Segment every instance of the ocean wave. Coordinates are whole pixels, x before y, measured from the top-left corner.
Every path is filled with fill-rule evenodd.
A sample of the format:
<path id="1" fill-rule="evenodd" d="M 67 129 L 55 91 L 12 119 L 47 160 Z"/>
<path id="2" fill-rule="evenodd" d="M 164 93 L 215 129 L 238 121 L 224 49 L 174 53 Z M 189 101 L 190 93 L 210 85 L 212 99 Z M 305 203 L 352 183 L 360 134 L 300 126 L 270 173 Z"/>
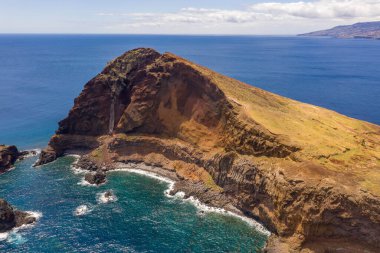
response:
<path id="1" fill-rule="evenodd" d="M 94 187 L 98 186 L 96 184 L 92 184 L 85 180 L 85 178 L 83 177 L 80 182 L 77 183 L 78 185 L 90 187 Z"/>
<path id="2" fill-rule="evenodd" d="M 98 187 L 106 184 L 107 182 L 107 180 L 103 183 L 96 185 L 98 184 L 92 184 L 85 180 L 85 177 L 81 177 L 83 178 L 76 184 L 79 185 L 89 187 Z"/>
<path id="3" fill-rule="evenodd" d="M 74 162 L 70 165 L 70 167 L 74 174 L 84 174 L 89 171 L 80 168 L 82 167 L 77 166 L 79 160 L 81 156 L 80 155 L 70 154 L 65 155 L 68 156 L 73 157 L 75 158 Z"/>
<path id="4" fill-rule="evenodd" d="M 27 158 L 37 156 L 41 154 L 41 149 L 36 148 L 36 149 L 25 150 L 23 151 L 28 151 L 28 154 L 24 156 L 23 157 L 23 158 Z"/>
<path id="5" fill-rule="evenodd" d="M 202 215 L 205 213 L 211 213 L 209 212 L 218 213 L 224 215 L 232 216 L 241 220 L 245 222 L 249 225 L 253 227 L 258 231 L 265 235 L 269 236 L 270 233 L 264 226 L 253 219 L 235 213 L 221 208 L 211 207 L 204 204 L 196 198 L 192 196 L 188 198 L 185 198 L 185 193 L 180 191 L 173 195 L 170 195 L 170 192 L 174 189 L 175 181 L 156 174 L 155 173 L 142 170 L 136 168 L 141 166 L 138 164 L 127 164 L 127 165 L 113 171 L 124 171 L 138 174 L 150 177 L 168 183 L 168 188 L 164 192 L 165 195 L 170 198 L 177 198 L 192 204 L 200 211 L 199 214 Z"/>
<path id="6" fill-rule="evenodd" d="M 91 212 L 92 210 L 92 208 L 88 205 L 81 205 L 79 206 L 75 209 L 74 214 L 76 216 L 82 216 L 87 214 Z"/>
<path id="7" fill-rule="evenodd" d="M 4 233 L 0 233 L 0 241 L 2 241 L 7 240 L 7 239 L 9 236 L 9 232 L 2 232 Z"/>
<path id="8" fill-rule="evenodd" d="M 35 226 L 37 221 L 43 216 L 41 212 L 35 211 L 27 211 L 25 212 L 36 219 L 36 222 L 35 222 L 31 224 L 24 224 L 11 230 L 7 232 L 0 233 L 0 241 L 6 241 L 9 243 L 15 244 L 19 244 L 23 243 L 27 241 L 25 238 L 24 239 L 20 233 L 19 235 L 19 231 L 34 227 Z"/>
<path id="9" fill-rule="evenodd" d="M 97 202 L 102 204 L 112 202 L 116 202 L 118 199 L 115 194 L 114 194 L 112 190 L 108 190 L 110 191 L 107 191 L 100 193 L 97 194 Z"/>

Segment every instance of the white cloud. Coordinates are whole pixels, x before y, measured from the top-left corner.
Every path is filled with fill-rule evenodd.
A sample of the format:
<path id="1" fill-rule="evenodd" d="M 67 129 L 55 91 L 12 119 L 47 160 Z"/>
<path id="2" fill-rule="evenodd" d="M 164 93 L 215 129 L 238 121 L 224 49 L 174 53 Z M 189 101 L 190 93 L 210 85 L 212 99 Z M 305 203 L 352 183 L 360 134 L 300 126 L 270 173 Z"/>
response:
<path id="1" fill-rule="evenodd" d="M 121 28 L 124 30 L 130 28 L 137 29 L 142 28 L 157 27 L 161 29 L 151 31 L 158 32 L 172 31 L 176 33 L 179 31 L 201 33 L 234 33 L 256 33 L 265 34 L 269 33 L 284 34 L 303 32 L 328 26 L 344 24 L 362 21 L 368 21 L 380 19 L 380 0 L 318 0 L 310 2 L 305 2 L 301 1 L 284 3 L 280 2 L 272 2 L 252 4 L 244 9 L 237 10 L 194 8 L 185 8 L 181 9 L 176 12 L 148 13 L 100 13 L 97 15 L 112 18 L 118 18 L 118 23 L 107 27 L 116 30 Z M 145 32 L 151 32 L 148 28 Z"/>
<path id="2" fill-rule="evenodd" d="M 320 1 L 308 2 L 299 1 L 301 2 L 281 3 L 261 3 L 250 6 L 250 10 L 255 13 L 263 13 L 273 15 L 286 15 L 303 18 L 338 19 L 369 18 L 368 19 L 380 17 L 380 0 L 318 0 Z"/>

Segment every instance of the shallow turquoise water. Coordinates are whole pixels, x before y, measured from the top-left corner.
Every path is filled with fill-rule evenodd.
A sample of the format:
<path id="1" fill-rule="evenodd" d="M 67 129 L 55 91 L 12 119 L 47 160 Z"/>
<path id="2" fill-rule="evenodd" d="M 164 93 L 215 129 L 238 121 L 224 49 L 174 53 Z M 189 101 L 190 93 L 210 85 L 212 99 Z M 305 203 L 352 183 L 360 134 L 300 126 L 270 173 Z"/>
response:
<path id="1" fill-rule="evenodd" d="M 43 215 L 35 226 L 21 230 L 8 236 L 8 240 L 0 241 L 0 252 L 7 252 L 258 252 L 265 244 L 266 236 L 247 223 L 235 217 L 214 213 L 201 214 L 192 204 L 177 198 L 169 198 L 163 193 L 168 188 L 168 183 L 144 176 L 122 171 L 110 173 L 106 184 L 99 187 L 83 186 L 79 184 L 83 176 L 74 174 L 70 167 L 74 157 L 64 157 L 55 162 L 37 169 L 30 167 L 36 158 L 32 158 L 17 164 L 15 169 L 7 173 L 0 175 L 0 195 L 22 210 L 37 211 Z M 118 199 L 116 202 L 104 203 L 98 203 L 96 195 L 109 189 L 113 190 Z M 74 210 L 81 205 L 88 205 L 91 211 L 87 214 L 82 216 L 74 216 Z"/>

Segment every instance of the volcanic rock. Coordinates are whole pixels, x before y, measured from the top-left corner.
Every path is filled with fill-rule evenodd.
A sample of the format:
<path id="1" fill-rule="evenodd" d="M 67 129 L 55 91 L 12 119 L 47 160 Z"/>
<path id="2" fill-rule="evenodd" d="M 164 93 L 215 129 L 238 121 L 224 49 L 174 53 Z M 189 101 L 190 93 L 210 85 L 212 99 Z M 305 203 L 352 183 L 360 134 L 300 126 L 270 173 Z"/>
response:
<path id="1" fill-rule="evenodd" d="M 29 213 L 17 210 L 14 209 L 8 202 L 3 199 L 0 199 L 0 233 L 8 231 L 15 227 L 18 227 L 25 224 L 30 224 L 35 222 L 36 218 L 30 215 Z"/>
<path id="2" fill-rule="evenodd" d="M 85 179 L 88 183 L 98 185 L 104 183 L 106 180 L 106 175 L 103 171 L 99 170 L 94 173 L 86 173 L 85 175 Z"/>
<path id="3" fill-rule="evenodd" d="M 268 249 L 287 248 L 293 252 L 331 252 L 354 249 L 358 252 L 380 252 L 380 126 L 347 117 L 332 111 L 279 96 L 232 79 L 195 64 L 170 53 L 161 54 L 152 49 L 140 48 L 128 52 L 110 62 L 101 73 L 87 83 L 66 118 L 59 123 L 59 128 L 40 157 L 40 164 L 53 160 L 70 150 L 82 149 L 88 151 L 88 156 L 97 166 L 131 162 L 152 165 L 174 173 L 180 182 L 176 184 L 174 191 L 185 191 L 186 196 L 192 195 L 213 206 L 222 207 L 234 206 L 245 214 L 262 222 L 272 233 Z M 88 176 L 91 182 L 96 182 L 95 175 Z"/>

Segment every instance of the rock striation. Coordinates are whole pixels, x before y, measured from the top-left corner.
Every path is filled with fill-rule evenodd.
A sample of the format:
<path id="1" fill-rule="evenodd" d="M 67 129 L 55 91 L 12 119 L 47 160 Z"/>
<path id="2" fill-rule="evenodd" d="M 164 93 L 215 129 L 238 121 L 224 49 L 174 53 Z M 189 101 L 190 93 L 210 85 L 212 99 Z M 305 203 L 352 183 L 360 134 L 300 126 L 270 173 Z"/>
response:
<path id="1" fill-rule="evenodd" d="M 87 83 L 66 118 L 59 123 L 59 128 L 51 139 L 47 148 L 42 151 L 37 166 L 53 161 L 67 152 L 75 150 L 86 151 L 82 166 L 92 171 L 115 168 L 118 164 L 141 163 L 154 166 L 175 175 L 178 180 L 172 192 L 185 191 L 187 196 L 196 196 L 203 202 L 213 206 L 237 210 L 262 222 L 272 233 L 266 252 L 335 252 L 341 250 L 345 252 L 377 252 L 380 247 L 380 126 L 346 117 L 335 112 L 282 97 L 248 85 L 209 70 L 170 53 L 161 54 L 152 49 L 140 48 L 127 52 L 109 63 L 102 72 Z"/>
<path id="2" fill-rule="evenodd" d="M 16 227 L 19 227 L 23 225 L 30 224 L 34 223 L 37 219 L 28 213 L 14 209 L 8 202 L 3 199 L 0 199 L 0 233 L 2 233 L 10 230 Z"/>

